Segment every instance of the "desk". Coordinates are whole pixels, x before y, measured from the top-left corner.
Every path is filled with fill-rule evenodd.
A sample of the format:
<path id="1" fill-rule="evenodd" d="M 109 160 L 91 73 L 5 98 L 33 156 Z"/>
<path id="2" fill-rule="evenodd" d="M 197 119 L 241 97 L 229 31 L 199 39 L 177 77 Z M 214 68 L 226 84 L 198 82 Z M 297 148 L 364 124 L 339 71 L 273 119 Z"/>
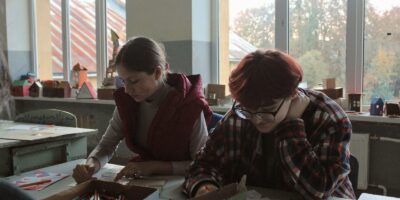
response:
<path id="1" fill-rule="evenodd" d="M 86 157 L 87 151 L 87 141 L 86 136 L 89 134 L 93 134 L 97 133 L 97 129 L 89 129 L 55 126 L 37 125 L 33 124 L 21 123 L 5 120 L 0 120 L 0 176 L 7 176 L 39 168 Z"/>
<path id="2" fill-rule="evenodd" d="M 180 176 L 154 176 L 152 177 L 146 177 L 146 180 L 163 180 L 165 181 L 163 185 L 159 190 L 159 199 L 165 200 L 167 199 L 182 200 L 187 198 L 182 194 L 181 186 L 184 181 L 184 177 Z M 62 191 L 66 190 L 75 185 L 75 182 L 71 176 L 70 176 L 57 182 L 40 191 L 25 191 L 36 199 L 42 199 L 53 195 Z M 265 188 L 254 188 L 250 187 L 249 190 L 254 189 L 268 199 L 275 199 L 288 200 L 297 199 L 295 194 L 285 191 L 276 190 Z M 44 171 L 58 173 L 62 173 L 72 175 L 72 170 L 76 165 L 81 163 L 85 163 L 85 159 L 80 159 L 48 167 L 40 169 Z M 107 164 L 98 172 L 94 176 L 101 180 L 113 180 L 115 175 L 124 166 L 111 164 Z M 11 176 L 6 178 L 7 181 L 12 182 L 19 179 L 24 176 L 28 176 L 33 174 L 35 170 L 33 171 L 24 173 L 20 175 L 16 176 Z M 329 198 L 329 200 L 343 200 L 340 198 Z M 110 176 L 105 174 L 113 174 L 114 176 Z"/>
<path id="3" fill-rule="evenodd" d="M 362 193 L 359 199 L 360 200 L 399 200 L 400 198 L 392 197 L 377 195 L 365 193 Z"/>
<path id="4" fill-rule="evenodd" d="M 184 180 L 184 178 L 180 176 L 154 176 L 156 177 L 151 177 L 152 179 L 159 180 L 163 179 L 165 182 L 164 186 L 160 190 L 160 199 L 185 199 L 184 195 L 181 192 L 181 186 Z M 55 183 L 40 191 L 25 191 L 29 194 L 36 199 L 42 199 L 53 195 L 60 192 L 68 189 L 73 186 L 75 182 L 71 176 L 67 177 Z M 72 169 L 78 164 L 85 163 L 85 159 L 80 159 L 40 169 L 48 172 L 63 173 L 70 175 L 72 175 Z M 112 177 L 103 176 L 109 172 L 114 172 L 118 171 L 123 168 L 123 166 L 111 164 L 107 164 L 98 172 L 94 176 L 102 180 L 109 180 L 114 178 Z M 19 179 L 24 176 L 32 175 L 35 170 L 23 173 L 19 175 L 15 176 L 11 176 L 6 178 L 7 181 L 12 182 Z"/>

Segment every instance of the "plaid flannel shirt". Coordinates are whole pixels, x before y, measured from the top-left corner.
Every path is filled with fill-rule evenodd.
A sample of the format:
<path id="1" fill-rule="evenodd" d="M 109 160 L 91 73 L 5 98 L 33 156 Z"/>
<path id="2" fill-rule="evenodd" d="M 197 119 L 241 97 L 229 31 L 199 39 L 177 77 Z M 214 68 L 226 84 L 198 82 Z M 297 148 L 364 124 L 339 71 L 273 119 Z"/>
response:
<path id="1" fill-rule="evenodd" d="M 301 119 L 283 122 L 270 134 L 276 134 L 275 148 L 276 148 L 278 161 L 285 185 L 291 190 L 297 192 L 303 199 L 326 199 L 331 196 L 355 199 L 354 191 L 348 176 L 350 170 L 349 159 L 350 155 L 349 142 L 352 130 L 350 120 L 343 110 L 332 100 L 322 93 L 314 91 L 298 89 L 310 98 L 310 102 Z M 232 182 L 236 182 L 253 167 L 252 160 L 256 152 L 257 142 L 260 133 L 254 127 L 250 121 L 239 118 L 233 111 L 229 111 L 220 122 L 210 137 L 205 147 L 197 154 L 196 158 L 191 164 L 182 189 L 187 195 L 192 196 L 199 183 L 209 182 L 221 186 Z"/>

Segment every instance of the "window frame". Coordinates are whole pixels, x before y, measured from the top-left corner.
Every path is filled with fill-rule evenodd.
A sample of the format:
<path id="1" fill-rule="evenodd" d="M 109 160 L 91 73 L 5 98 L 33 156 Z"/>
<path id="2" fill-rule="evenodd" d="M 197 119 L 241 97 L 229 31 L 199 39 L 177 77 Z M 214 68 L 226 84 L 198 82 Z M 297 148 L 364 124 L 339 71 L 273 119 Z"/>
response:
<path id="1" fill-rule="evenodd" d="M 96 71 L 97 85 L 98 87 L 102 85 L 102 83 L 107 65 L 107 23 L 106 0 L 96 0 L 95 3 L 96 37 Z M 63 62 L 63 80 L 67 81 L 71 83 L 72 79 L 71 73 L 72 67 L 71 46 L 70 23 L 70 9 L 69 4 L 70 0 L 61 0 L 62 18 L 62 40 Z M 38 57 L 36 28 L 37 24 L 36 11 L 36 4 L 35 0 L 30 2 L 31 27 L 32 33 L 31 37 L 32 45 L 32 51 L 33 69 L 37 76 L 40 77 L 39 71 L 39 67 L 37 61 Z M 88 74 L 89 77 L 93 77 L 93 74 Z M 53 79 L 55 78 L 53 74 Z"/>
<path id="2" fill-rule="evenodd" d="M 363 93 L 363 85 L 364 53 L 364 38 L 365 6 L 365 0 L 348 0 L 347 3 L 346 38 L 346 79 L 345 88 L 346 88 L 344 96 L 346 98 L 347 94 L 352 93 Z M 289 46 L 289 0 L 275 0 L 275 47 L 283 51 L 288 52 Z M 215 66 L 219 74 L 220 70 L 217 62 Z M 221 29 L 215 29 L 212 31 L 219 33 Z M 216 38 L 215 43 L 218 43 L 218 38 Z M 219 79 L 217 83 L 220 83 Z M 217 52 L 219 52 L 218 48 Z"/>

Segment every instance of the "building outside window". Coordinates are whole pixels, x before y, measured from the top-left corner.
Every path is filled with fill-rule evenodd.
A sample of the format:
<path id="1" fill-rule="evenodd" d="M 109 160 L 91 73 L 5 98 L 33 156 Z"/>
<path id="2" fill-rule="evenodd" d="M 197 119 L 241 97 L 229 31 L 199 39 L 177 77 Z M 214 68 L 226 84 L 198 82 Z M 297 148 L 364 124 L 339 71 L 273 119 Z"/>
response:
<path id="1" fill-rule="evenodd" d="M 225 1 L 221 1 L 220 9 L 227 9 L 220 13 L 220 39 L 226 42 L 220 42 L 220 75 L 219 79 L 221 84 L 228 85 L 228 77 L 231 71 L 245 55 L 259 48 L 273 48 L 275 43 L 275 4 L 274 0 L 229 0 Z"/>
<path id="2" fill-rule="evenodd" d="M 64 80 L 63 43 L 62 33 L 63 29 L 62 16 L 62 0 L 41 0 L 36 2 L 36 19 L 37 39 L 38 43 L 37 47 L 39 79 L 43 80 Z M 79 63 L 88 69 L 88 78 L 94 87 L 97 87 L 97 79 L 105 75 L 97 74 L 96 51 L 96 16 L 96 4 L 95 0 L 69 0 L 69 19 L 70 41 L 70 51 L 71 53 L 70 68 L 77 63 Z M 106 0 L 107 20 L 107 57 L 111 60 L 112 52 L 112 43 L 110 33 L 112 28 L 119 36 L 120 43 L 124 43 L 126 39 L 126 25 L 125 0 Z M 108 66 L 101 66 L 105 68 Z"/>

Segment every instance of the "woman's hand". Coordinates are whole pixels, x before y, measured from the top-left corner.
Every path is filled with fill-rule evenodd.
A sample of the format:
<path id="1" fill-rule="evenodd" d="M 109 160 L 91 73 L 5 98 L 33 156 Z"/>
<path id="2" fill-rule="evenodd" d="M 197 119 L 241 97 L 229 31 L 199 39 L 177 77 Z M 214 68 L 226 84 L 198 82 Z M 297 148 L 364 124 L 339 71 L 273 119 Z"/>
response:
<path id="1" fill-rule="evenodd" d="M 210 192 L 214 191 L 218 189 L 218 187 L 213 184 L 209 183 L 205 183 L 205 184 L 200 185 L 196 192 L 196 193 L 194 197 L 196 197 L 204 195 Z"/>
<path id="2" fill-rule="evenodd" d="M 92 175 L 93 175 L 95 171 L 95 167 L 87 164 L 80 164 L 82 165 L 78 165 L 73 169 L 73 173 L 72 176 L 74 179 L 78 184 L 85 181 L 92 179 Z"/>
<path id="3" fill-rule="evenodd" d="M 120 179 L 124 176 L 136 178 L 138 177 L 151 175 L 156 174 L 166 175 L 167 174 L 171 175 L 172 173 L 172 165 L 170 162 L 154 161 L 145 161 L 143 162 L 129 162 L 117 175 L 114 180 L 114 181 L 118 181 Z"/>
<path id="4" fill-rule="evenodd" d="M 100 169 L 100 164 L 98 160 L 91 157 L 87 159 L 86 164 L 82 164 L 78 165 L 73 169 L 73 173 L 72 176 L 75 180 L 78 184 L 79 183 L 89 180 L 93 178 L 92 175 Z"/>

